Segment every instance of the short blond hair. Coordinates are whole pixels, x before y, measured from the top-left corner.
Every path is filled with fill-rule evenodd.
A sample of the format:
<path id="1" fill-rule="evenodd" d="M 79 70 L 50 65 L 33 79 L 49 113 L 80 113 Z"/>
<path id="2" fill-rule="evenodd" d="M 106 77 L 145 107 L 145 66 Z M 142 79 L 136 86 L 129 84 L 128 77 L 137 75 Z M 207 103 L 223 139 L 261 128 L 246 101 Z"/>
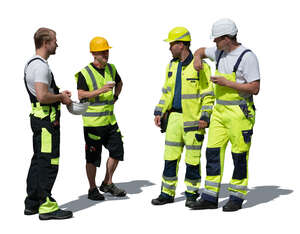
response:
<path id="1" fill-rule="evenodd" d="M 41 48 L 44 42 L 48 42 L 52 40 L 51 33 L 55 33 L 53 34 L 56 35 L 56 32 L 54 30 L 47 28 L 46 28 L 42 27 L 44 28 L 40 28 L 35 32 L 34 37 L 35 48 L 37 49 Z"/>

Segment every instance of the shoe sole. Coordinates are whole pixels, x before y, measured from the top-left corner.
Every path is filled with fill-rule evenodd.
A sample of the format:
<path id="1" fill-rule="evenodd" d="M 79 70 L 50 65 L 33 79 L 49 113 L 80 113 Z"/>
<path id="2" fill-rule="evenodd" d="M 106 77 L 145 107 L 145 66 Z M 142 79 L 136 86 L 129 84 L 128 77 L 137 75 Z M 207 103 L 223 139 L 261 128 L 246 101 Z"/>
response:
<path id="1" fill-rule="evenodd" d="M 38 211 L 30 211 L 26 210 L 23 212 L 25 213 L 23 214 L 28 216 L 38 214 Z"/>
<path id="2" fill-rule="evenodd" d="M 191 208 L 193 210 L 199 210 L 212 209 L 218 209 L 218 207 L 195 207 L 191 206 L 193 207 L 188 207 Z"/>
<path id="3" fill-rule="evenodd" d="M 160 203 L 156 203 L 152 201 L 151 200 L 151 204 L 156 206 L 168 204 L 175 202 L 174 201 L 170 202 Z"/>
<path id="4" fill-rule="evenodd" d="M 223 209 L 223 212 L 234 212 L 239 210 L 243 208 L 240 208 L 238 209 L 231 210 Z"/>
<path id="5" fill-rule="evenodd" d="M 57 220 L 68 219 L 73 217 L 73 214 L 64 216 L 45 216 L 41 214 L 39 216 L 40 221 L 41 220 L 49 220 L 53 219 Z"/>
<path id="6" fill-rule="evenodd" d="M 104 201 L 106 199 L 104 197 L 99 199 L 95 199 L 88 197 L 89 200 L 96 201 Z"/>

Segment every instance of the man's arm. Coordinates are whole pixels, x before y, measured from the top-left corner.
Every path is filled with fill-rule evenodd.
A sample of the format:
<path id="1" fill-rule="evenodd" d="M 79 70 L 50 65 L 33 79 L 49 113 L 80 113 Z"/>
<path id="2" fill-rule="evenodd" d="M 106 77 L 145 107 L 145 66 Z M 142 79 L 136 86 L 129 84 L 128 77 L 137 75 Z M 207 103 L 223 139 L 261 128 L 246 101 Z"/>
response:
<path id="1" fill-rule="evenodd" d="M 105 84 L 102 88 L 92 91 L 87 91 L 80 89 L 78 89 L 78 99 L 80 100 L 84 98 L 93 98 L 101 94 L 101 93 L 105 93 L 112 90 L 115 85 L 116 84 Z"/>
<path id="2" fill-rule="evenodd" d="M 194 56 L 194 66 L 195 70 L 199 71 L 203 68 L 202 63 L 202 59 L 207 58 L 207 56 L 205 54 L 205 49 L 207 48 L 203 47 L 195 51 Z"/>
<path id="3" fill-rule="evenodd" d="M 242 92 L 254 95 L 256 95 L 259 93 L 260 87 L 260 80 L 258 80 L 248 83 L 241 84 L 236 82 L 233 82 L 228 80 L 224 77 L 218 77 L 212 76 L 211 79 L 212 82 L 219 85 L 228 87 L 236 90 Z"/>
<path id="4" fill-rule="evenodd" d="M 48 89 L 48 85 L 44 83 L 38 82 L 36 82 L 34 88 L 35 86 L 36 96 L 37 100 L 42 104 L 51 104 L 57 102 L 61 102 L 64 104 L 71 104 L 71 102 L 72 102 L 70 98 L 71 96 L 71 92 L 67 90 L 63 91 L 62 93 L 56 94 L 51 93 Z"/>

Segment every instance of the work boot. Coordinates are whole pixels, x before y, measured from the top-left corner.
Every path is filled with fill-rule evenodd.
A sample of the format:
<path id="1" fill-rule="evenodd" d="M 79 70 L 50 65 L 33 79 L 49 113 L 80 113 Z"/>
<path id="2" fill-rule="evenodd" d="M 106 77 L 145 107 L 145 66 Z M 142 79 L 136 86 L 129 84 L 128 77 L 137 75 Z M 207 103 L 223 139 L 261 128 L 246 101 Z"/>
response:
<path id="1" fill-rule="evenodd" d="M 97 187 L 94 188 L 89 190 L 88 193 L 88 199 L 96 201 L 100 201 L 105 200 L 105 197 L 99 192 Z"/>
<path id="2" fill-rule="evenodd" d="M 154 199 L 152 199 L 151 203 L 154 205 L 163 205 L 169 203 L 173 203 L 174 201 L 174 197 L 168 196 L 163 196 L 161 193 L 158 198 Z"/>
<path id="3" fill-rule="evenodd" d="M 211 209 L 216 209 L 218 208 L 218 204 L 207 200 L 204 200 L 202 197 L 200 200 L 193 202 L 190 203 L 189 208 L 193 209 L 194 210 Z"/>
<path id="4" fill-rule="evenodd" d="M 57 210 L 53 212 L 41 214 L 39 214 L 39 219 L 42 220 L 59 219 L 67 219 L 73 217 L 73 215 L 72 211 L 70 211 L 58 209 L 59 210 Z"/>
<path id="5" fill-rule="evenodd" d="M 24 215 L 33 215 L 38 213 L 38 208 L 34 209 L 25 208 L 24 213 Z"/>
<path id="6" fill-rule="evenodd" d="M 242 204 L 234 201 L 233 200 L 229 200 L 223 207 L 223 211 L 226 212 L 231 212 L 236 211 L 242 208 Z"/>
<path id="7" fill-rule="evenodd" d="M 110 184 L 109 185 L 104 183 L 103 181 L 100 187 L 100 191 L 107 193 L 109 193 L 114 196 L 118 197 L 122 197 L 126 196 L 126 191 L 117 187 L 114 183 Z"/>
<path id="8" fill-rule="evenodd" d="M 190 205 L 191 207 L 191 203 L 192 205 L 195 201 L 196 202 L 197 197 L 191 196 L 190 196 L 186 198 L 185 206 L 191 208 Z"/>

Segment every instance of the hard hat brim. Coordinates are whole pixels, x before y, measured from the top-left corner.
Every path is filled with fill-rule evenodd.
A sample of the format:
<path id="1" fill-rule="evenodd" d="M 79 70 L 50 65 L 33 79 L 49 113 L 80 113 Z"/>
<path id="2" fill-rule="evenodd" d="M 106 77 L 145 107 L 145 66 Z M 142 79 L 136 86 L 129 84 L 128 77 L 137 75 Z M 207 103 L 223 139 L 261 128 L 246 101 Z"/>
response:
<path id="1" fill-rule="evenodd" d="M 104 48 L 99 50 L 90 50 L 90 52 L 99 52 L 108 50 L 112 48 L 110 45 L 108 48 Z"/>

